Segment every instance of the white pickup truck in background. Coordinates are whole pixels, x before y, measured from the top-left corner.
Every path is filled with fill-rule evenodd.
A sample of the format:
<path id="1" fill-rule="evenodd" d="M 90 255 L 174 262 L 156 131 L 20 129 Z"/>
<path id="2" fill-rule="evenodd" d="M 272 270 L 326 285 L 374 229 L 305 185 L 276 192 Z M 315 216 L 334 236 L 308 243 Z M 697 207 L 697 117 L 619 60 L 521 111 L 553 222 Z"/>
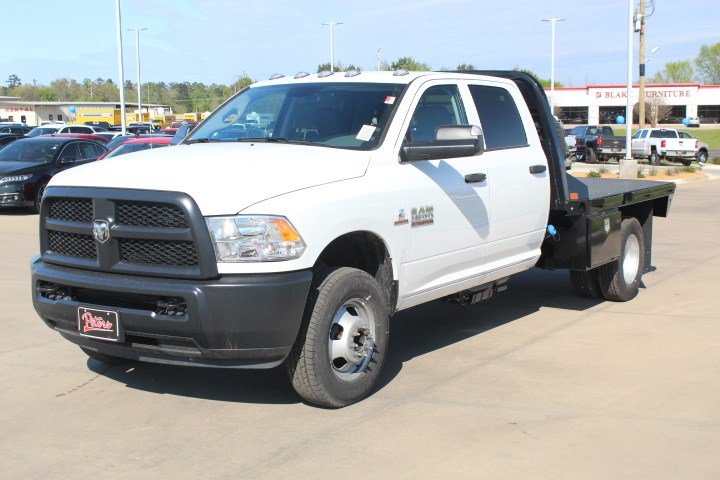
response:
<path id="1" fill-rule="evenodd" d="M 699 142 L 694 139 L 690 139 L 681 137 L 677 130 L 660 128 L 648 128 L 637 131 L 632 138 L 631 148 L 633 157 L 640 158 L 647 158 L 652 165 L 659 165 L 661 159 L 667 159 L 671 161 L 676 161 L 688 166 L 690 165 L 697 155 L 699 147 Z"/>

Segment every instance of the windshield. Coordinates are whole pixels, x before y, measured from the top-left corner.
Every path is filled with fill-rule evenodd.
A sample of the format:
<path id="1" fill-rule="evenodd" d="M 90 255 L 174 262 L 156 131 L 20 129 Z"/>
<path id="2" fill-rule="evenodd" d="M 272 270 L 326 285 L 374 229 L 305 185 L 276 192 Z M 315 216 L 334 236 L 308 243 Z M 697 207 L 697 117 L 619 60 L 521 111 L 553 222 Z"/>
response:
<path id="1" fill-rule="evenodd" d="M 104 158 L 109 158 L 130 153 L 144 150 L 157 148 L 169 146 L 167 144 L 163 144 L 141 143 L 131 144 L 125 143 L 118 146 L 107 154 Z"/>
<path id="2" fill-rule="evenodd" d="M 231 141 L 280 141 L 349 149 L 368 150 L 377 145 L 388 122 L 393 109 L 406 85 L 398 84 L 352 83 L 324 83 L 310 84 L 304 83 L 249 88 L 223 105 L 192 133 L 189 142 Z"/>
<path id="3" fill-rule="evenodd" d="M 58 128 L 44 127 L 37 127 L 29 132 L 26 137 L 33 137 L 41 135 L 52 134 L 57 133 L 59 129 Z"/>
<path id="4" fill-rule="evenodd" d="M 44 163 L 52 161 L 58 149 L 62 146 L 62 142 L 26 141 L 19 140 L 12 143 L 0 150 L 0 161 L 21 162 Z"/>

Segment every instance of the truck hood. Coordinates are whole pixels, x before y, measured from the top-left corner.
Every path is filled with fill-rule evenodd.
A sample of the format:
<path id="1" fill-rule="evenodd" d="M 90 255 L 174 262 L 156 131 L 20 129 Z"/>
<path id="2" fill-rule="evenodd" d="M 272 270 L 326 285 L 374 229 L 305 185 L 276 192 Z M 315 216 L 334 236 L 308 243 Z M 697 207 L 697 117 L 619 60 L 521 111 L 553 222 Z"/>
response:
<path id="1" fill-rule="evenodd" d="M 123 155 L 73 168 L 55 176 L 48 186 L 79 187 L 98 187 L 182 192 L 193 197 L 204 215 L 234 214 L 260 201 L 290 192 L 319 185 L 363 176 L 369 163 L 368 152 L 342 150 L 315 146 L 259 143 L 211 143 L 203 144 L 181 145 Z"/>

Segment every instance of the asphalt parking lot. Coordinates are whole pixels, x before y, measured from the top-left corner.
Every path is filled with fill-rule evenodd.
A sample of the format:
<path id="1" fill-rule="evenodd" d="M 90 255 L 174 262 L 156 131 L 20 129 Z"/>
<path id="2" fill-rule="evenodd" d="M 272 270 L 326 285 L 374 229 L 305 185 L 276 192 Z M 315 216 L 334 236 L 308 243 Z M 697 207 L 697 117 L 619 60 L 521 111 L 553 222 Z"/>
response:
<path id="1" fill-rule="evenodd" d="M 31 307 L 28 260 L 37 252 L 37 217 L 16 211 L 0 211 L 0 303 L 5 311 L 0 326 L 0 427 L 0 468 L 3 478 L 392 478 L 397 479 L 452 478 L 582 479 L 636 478 L 720 479 L 720 299 L 717 273 L 720 269 L 720 180 L 691 182 L 678 187 L 669 219 L 655 219 L 653 271 L 644 277 L 645 288 L 634 301 L 623 304 L 585 300 L 575 296 L 565 272 L 530 271 L 512 280 L 509 292 L 471 308 L 435 303 L 403 312 L 393 319 L 391 353 L 379 390 L 365 402 L 340 410 L 323 410 L 300 403 L 281 371 L 261 372 L 222 371 L 137 364 L 111 368 L 92 361 L 41 323 Z"/>

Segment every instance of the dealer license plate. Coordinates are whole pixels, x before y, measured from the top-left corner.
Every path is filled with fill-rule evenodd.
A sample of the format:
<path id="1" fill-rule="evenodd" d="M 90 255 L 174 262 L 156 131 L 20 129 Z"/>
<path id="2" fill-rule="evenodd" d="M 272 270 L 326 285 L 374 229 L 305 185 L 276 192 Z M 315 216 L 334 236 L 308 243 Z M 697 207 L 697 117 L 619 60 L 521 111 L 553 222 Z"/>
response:
<path id="1" fill-rule="evenodd" d="M 84 307 L 78 307 L 78 327 L 80 335 L 108 341 L 118 341 L 119 337 L 119 319 L 118 312 Z"/>

